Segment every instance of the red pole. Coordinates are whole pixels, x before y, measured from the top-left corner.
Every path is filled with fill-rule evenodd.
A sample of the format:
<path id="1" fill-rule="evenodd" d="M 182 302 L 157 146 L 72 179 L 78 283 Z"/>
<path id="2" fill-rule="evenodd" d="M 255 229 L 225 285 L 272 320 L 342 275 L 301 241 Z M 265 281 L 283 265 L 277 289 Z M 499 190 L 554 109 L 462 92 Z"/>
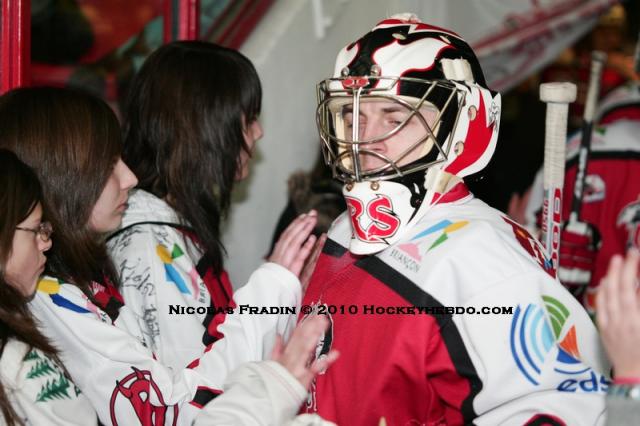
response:
<path id="1" fill-rule="evenodd" d="M 200 0 L 179 0 L 179 18 L 178 39 L 183 40 L 195 40 L 199 38 L 199 12 Z"/>
<path id="2" fill-rule="evenodd" d="M 1 12 L 0 55 L 0 93 L 3 93 L 14 88 L 29 85 L 29 77 L 30 57 L 30 0 L 3 0 Z"/>
<path id="3" fill-rule="evenodd" d="M 195 40 L 199 38 L 199 31 L 200 25 L 199 20 L 200 4 L 200 0 L 164 0 L 163 10 L 164 14 L 163 27 L 164 42 L 167 43 L 174 40 Z"/>

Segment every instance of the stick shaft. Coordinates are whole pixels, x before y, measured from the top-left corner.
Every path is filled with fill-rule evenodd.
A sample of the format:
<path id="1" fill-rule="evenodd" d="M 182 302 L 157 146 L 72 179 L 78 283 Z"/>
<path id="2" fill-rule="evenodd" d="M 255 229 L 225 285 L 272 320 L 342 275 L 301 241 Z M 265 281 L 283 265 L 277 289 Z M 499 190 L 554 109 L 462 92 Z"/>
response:
<path id="1" fill-rule="evenodd" d="M 545 126 L 545 152 L 543 176 L 544 190 L 542 233 L 542 241 L 553 263 L 553 267 L 557 269 L 558 264 L 562 203 L 562 194 L 564 179 L 566 134 L 568 113 L 568 103 L 575 101 L 576 91 L 575 85 L 568 83 L 544 83 L 540 89 L 540 98 L 547 103 Z"/>
<path id="2" fill-rule="evenodd" d="M 592 55 L 589 84 L 583 118 L 581 144 L 579 151 L 578 162 L 573 194 L 573 198 L 571 206 L 570 221 L 574 222 L 579 220 L 583 197 L 587 165 L 591 147 L 591 141 L 594 125 L 593 120 L 598 98 L 603 67 L 606 60 L 606 56 L 603 52 L 595 51 Z"/>
<path id="3" fill-rule="evenodd" d="M 564 180 L 565 162 L 565 150 L 566 128 L 568 113 L 568 104 L 561 104 L 549 103 L 547 106 L 545 132 L 544 185 L 543 217 L 542 228 L 542 243 L 556 268 L 558 264 L 559 242 L 562 207 L 562 193 Z"/>

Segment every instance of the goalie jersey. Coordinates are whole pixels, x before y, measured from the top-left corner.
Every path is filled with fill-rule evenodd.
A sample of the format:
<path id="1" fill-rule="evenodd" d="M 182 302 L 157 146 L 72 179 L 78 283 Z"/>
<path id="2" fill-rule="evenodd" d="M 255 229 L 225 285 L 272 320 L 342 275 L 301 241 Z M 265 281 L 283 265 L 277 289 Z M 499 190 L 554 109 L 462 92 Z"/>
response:
<path id="1" fill-rule="evenodd" d="M 608 368 L 595 328 L 583 308 L 558 282 L 539 242 L 532 238 L 524 228 L 474 197 L 465 189 L 454 197 L 433 206 L 403 239 L 375 255 L 355 256 L 348 251 L 351 229 L 347 212 L 339 217 L 333 225 L 303 303 L 330 317 L 331 326 L 318 346 L 316 356 L 320 357 L 331 349 L 340 350 L 341 358 L 314 381 L 305 409 L 339 424 L 360 425 L 377 425 L 383 417 L 389 425 L 427 424 L 434 425 L 476 424 L 481 425 L 590 425 L 603 423 L 604 395 L 609 383 Z"/>

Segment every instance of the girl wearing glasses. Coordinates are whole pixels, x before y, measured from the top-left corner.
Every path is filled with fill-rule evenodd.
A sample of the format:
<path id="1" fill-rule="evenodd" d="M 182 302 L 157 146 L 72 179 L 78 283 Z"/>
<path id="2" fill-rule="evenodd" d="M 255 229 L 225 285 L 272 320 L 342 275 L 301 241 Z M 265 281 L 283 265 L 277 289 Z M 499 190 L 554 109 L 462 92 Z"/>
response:
<path id="1" fill-rule="evenodd" d="M 90 403 L 69 378 L 58 358 L 56 349 L 38 329 L 35 321 L 27 306 L 28 301 L 33 297 L 39 279 L 45 267 L 45 252 L 51 248 L 51 224 L 43 221 L 41 187 L 34 173 L 11 152 L 0 148 L 0 253 L 0 418 L 3 424 L 11 426 L 28 424 L 39 425 L 97 425 L 97 417 Z"/>
<path id="2" fill-rule="evenodd" d="M 39 281 L 37 291 L 29 307 L 41 324 L 43 333 L 55 343 L 61 359 L 75 383 L 89 399 L 103 424 L 190 425 L 202 406 L 219 394 L 227 373 L 243 362 L 267 358 L 276 332 L 283 333 L 288 323 L 295 323 L 295 318 L 248 315 L 227 315 L 227 320 L 219 330 L 226 336 L 206 351 L 195 354 L 189 365 L 172 368 L 156 356 L 148 344 L 138 318 L 123 301 L 117 288 L 118 277 L 107 255 L 103 235 L 114 231 L 120 224 L 130 191 L 138 181 L 120 158 L 121 144 L 119 125 L 115 116 L 105 103 L 91 96 L 68 89 L 33 88 L 13 90 L 0 98 L 0 148 L 9 148 L 36 172 L 43 186 L 44 204 L 55 233 L 52 246 L 47 254 L 46 277 Z M 268 287 L 279 275 L 258 272 L 245 287 L 248 299 L 259 293 L 264 304 L 295 303 L 280 287 Z M 307 235 L 297 238 L 290 231 L 286 247 L 280 247 L 280 252 L 293 259 L 297 256 Z M 312 219 L 306 217 L 293 224 L 295 234 L 310 231 Z M 259 284 L 265 286 L 261 291 L 254 288 Z"/>

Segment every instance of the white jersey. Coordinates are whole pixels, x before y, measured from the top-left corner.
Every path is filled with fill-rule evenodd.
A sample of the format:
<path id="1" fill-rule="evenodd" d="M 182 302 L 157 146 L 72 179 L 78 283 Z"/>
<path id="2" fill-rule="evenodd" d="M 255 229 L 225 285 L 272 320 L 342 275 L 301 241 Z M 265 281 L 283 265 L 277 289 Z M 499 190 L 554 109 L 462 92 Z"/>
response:
<path id="1" fill-rule="evenodd" d="M 265 361 L 258 363 L 247 363 L 235 370 L 229 377 L 224 387 L 224 393 L 206 406 L 196 420 L 193 426 L 245 425 L 266 426 L 274 425 L 301 426 L 336 426 L 332 423 L 326 422 L 315 415 L 304 414 L 296 417 L 297 412 L 307 396 L 307 390 L 279 363 L 272 361 Z"/>
<path id="2" fill-rule="evenodd" d="M 224 321 L 226 312 L 233 308 L 231 298 L 233 291 L 226 273 L 216 276 L 208 265 L 204 264 L 202 254 L 193 240 L 194 236 L 187 226 L 182 225 L 175 211 L 164 201 L 142 190 L 132 191 L 121 229 L 108 239 L 108 249 L 120 279 L 120 291 L 125 303 L 134 315 L 140 332 L 139 338 L 149 347 L 164 365 L 177 369 L 183 368 L 199 356 L 206 347 L 221 337 L 216 330 L 217 325 Z M 285 285 L 266 283 L 259 293 L 273 291 L 282 296 L 273 298 L 274 306 L 298 306 L 300 301 L 300 286 L 296 277 L 284 268 L 272 263 L 264 266 L 277 276 L 277 280 Z M 254 330 L 254 326 L 249 322 L 245 331 L 249 339 L 264 339 L 264 354 L 269 355 L 275 336 L 273 332 L 264 337 Z M 288 336 L 295 322 L 288 316 L 274 317 L 275 329 Z M 255 304 L 261 300 L 236 300 L 236 304 Z M 251 359 L 262 359 L 260 354 L 254 354 Z M 245 291 L 239 295 L 253 294 Z"/>
<path id="3" fill-rule="evenodd" d="M 609 368 L 595 328 L 584 310 L 553 276 L 541 245 L 516 223 L 472 196 L 468 195 L 435 205 L 396 243 L 375 255 L 355 256 L 347 252 L 352 233 L 347 213 L 337 219 L 329 233 L 329 237 L 302 305 L 315 305 L 331 317 L 331 327 L 325 338 L 319 355 L 336 348 L 341 354 L 340 359 L 323 375 L 317 377 L 306 409 L 339 424 L 362 425 L 377 424 L 383 416 L 388 424 L 567 425 L 590 425 L 602 423 Z"/>
<path id="4" fill-rule="evenodd" d="M 66 377 L 64 371 L 56 362 L 41 351 L 15 339 L 10 339 L 4 347 L 0 361 L 0 379 L 9 400 L 17 415 L 26 426 L 39 426 L 43 425 L 62 426 L 86 426 L 97 425 L 97 416 L 88 399 L 72 381 Z"/>
<path id="5" fill-rule="evenodd" d="M 30 304 L 31 311 L 42 325 L 42 331 L 60 351 L 60 357 L 72 379 L 94 406 L 102 423 L 110 425 L 190 425 L 202 406 L 219 394 L 228 373 L 244 362 L 261 360 L 270 354 L 275 334 L 286 334 L 295 322 L 295 316 L 240 314 L 238 310 L 226 315 L 223 323 L 216 328 L 220 338 L 208 347 L 185 368 L 173 368 L 158 360 L 151 349 L 145 346 L 139 320 L 128 305 L 121 306 L 115 319 L 93 303 L 74 285 L 61 282 L 54 278 L 47 277 L 40 281 L 34 300 Z M 299 305 L 300 285 L 295 276 L 279 265 L 266 263 L 253 273 L 246 285 L 233 294 L 234 303 L 262 307 Z M 94 283 L 94 293 L 104 294 L 104 286 Z"/>

